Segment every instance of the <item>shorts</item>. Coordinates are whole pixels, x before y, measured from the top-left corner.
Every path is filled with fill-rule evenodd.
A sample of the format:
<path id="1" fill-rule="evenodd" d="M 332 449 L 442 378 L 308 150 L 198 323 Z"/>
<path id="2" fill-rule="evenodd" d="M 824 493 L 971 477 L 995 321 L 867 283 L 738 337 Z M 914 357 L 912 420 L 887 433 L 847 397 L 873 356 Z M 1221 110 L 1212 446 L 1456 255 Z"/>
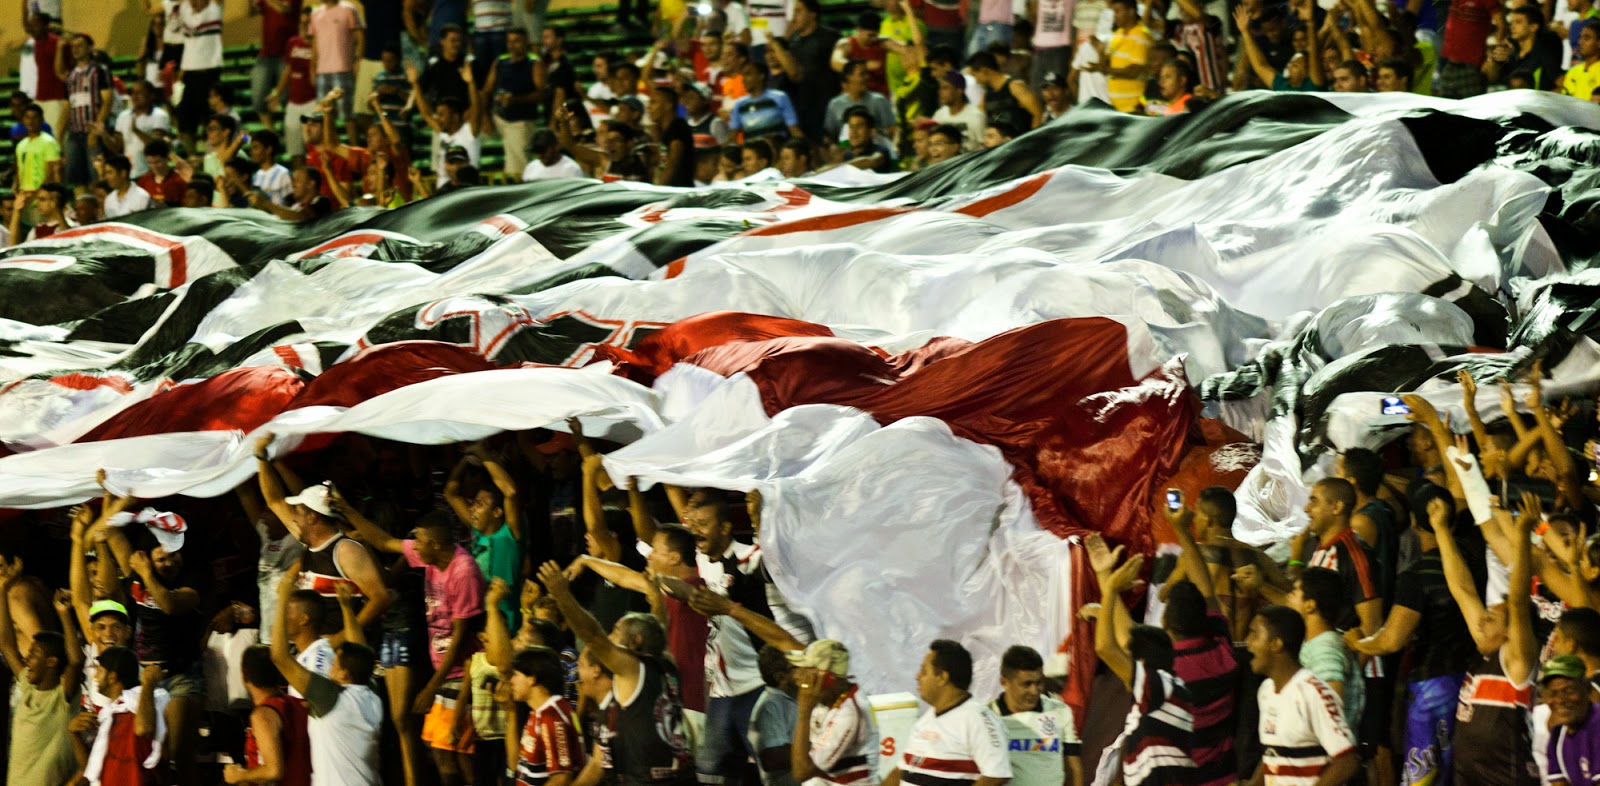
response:
<path id="1" fill-rule="evenodd" d="M 1464 674 L 1453 674 L 1408 683 L 1409 698 L 1405 718 L 1401 781 L 1402 786 L 1425 784 L 1429 786 L 1447 786 L 1451 783 L 1452 737 L 1456 719 L 1455 712 Z"/>
<path id="2" fill-rule="evenodd" d="M 415 632 L 408 630 L 384 631 L 379 650 L 379 663 L 385 669 L 399 667 L 417 667 L 420 663 L 420 657 L 423 653 L 421 637 Z"/>
<path id="3" fill-rule="evenodd" d="M 205 683 L 201 667 L 197 664 L 189 670 L 170 674 L 157 685 L 161 688 L 167 690 L 171 698 L 183 698 L 188 697 L 199 698 L 205 696 Z"/>
<path id="4" fill-rule="evenodd" d="M 1370 760 L 1379 748 L 1388 748 L 1392 745 L 1391 736 L 1395 681 L 1392 676 L 1378 677 L 1363 677 L 1365 705 L 1360 721 L 1355 727 L 1363 757 Z"/>
<path id="5" fill-rule="evenodd" d="M 432 748 L 469 754 L 474 751 L 475 746 L 471 741 L 463 745 L 458 738 L 452 738 L 446 742 L 455 723 L 457 708 L 457 698 L 461 692 L 463 681 L 460 677 L 446 681 L 435 696 L 433 705 L 425 718 L 420 738 Z M 461 707 L 461 711 L 470 712 L 470 706 Z"/>
<path id="6" fill-rule="evenodd" d="M 318 73 L 315 78 L 318 100 L 326 96 L 335 88 L 341 88 L 343 92 L 341 97 L 333 103 L 336 121 L 348 121 L 352 116 L 354 104 L 355 76 L 354 72 L 339 72 L 335 73 Z"/>

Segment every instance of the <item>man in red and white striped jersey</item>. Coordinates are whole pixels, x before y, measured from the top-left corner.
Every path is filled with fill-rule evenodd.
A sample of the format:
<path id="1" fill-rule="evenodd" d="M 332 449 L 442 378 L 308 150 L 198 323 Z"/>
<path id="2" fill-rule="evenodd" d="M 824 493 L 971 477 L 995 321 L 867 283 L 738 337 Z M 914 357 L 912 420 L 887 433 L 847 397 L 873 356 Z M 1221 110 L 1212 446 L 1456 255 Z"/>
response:
<path id="1" fill-rule="evenodd" d="M 971 656 L 960 643 L 947 640 L 939 640 L 932 643 L 917 675 L 919 695 L 931 707 L 917 721 L 905 746 L 902 763 L 884 780 L 884 786 L 901 786 L 902 782 L 916 786 L 1001 786 L 1011 780 L 1012 770 L 1007 751 L 1008 739 L 1002 723 L 995 713 L 969 693 L 972 668 Z"/>
<path id="2" fill-rule="evenodd" d="M 848 678 L 849 653 L 842 643 L 831 640 L 819 640 L 798 651 L 788 653 L 788 660 L 797 667 L 793 675 L 797 685 L 799 711 L 791 751 L 791 768 L 794 778 L 808 786 L 848 785 L 855 786 L 875 786 L 879 744 L 877 731 L 871 715 L 864 705 L 857 685 Z"/>
<path id="3" fill-rule="evenodd" d="M 516 713 L 507 711 L 507 740 L 519 739 L 515 786 L 568 786 L 585 765 L 585 757 L 580 738 L 576 732 L 572 707 L 564 697 L 564 668 L 557 653 L 545 647 L 533 647 L 517 653 L 511 663 L 510 687 L 513 701 L 527 704 L 531 711 L 519 737 L 514 729 Z"/>
<path id="4" fill-rule="evenodd" d="M 1361 770 L 1354 736 L 1343 714 L 1343 701 L 1330 687 L 1299 664 L 1299 651 L 1305 637 L 1305 625 L 1298 613 L 1284 606 L 1270 606 L 1261 610 L 1251 622 L 1246 644 L 1251 656 L 1252 671 L 1265 677 L 1258 691 L 1260 741 L 1263 747 L 1262 760 L 1250 782 L 1251 786 L 1336 786 L 1347 782 Z"/>

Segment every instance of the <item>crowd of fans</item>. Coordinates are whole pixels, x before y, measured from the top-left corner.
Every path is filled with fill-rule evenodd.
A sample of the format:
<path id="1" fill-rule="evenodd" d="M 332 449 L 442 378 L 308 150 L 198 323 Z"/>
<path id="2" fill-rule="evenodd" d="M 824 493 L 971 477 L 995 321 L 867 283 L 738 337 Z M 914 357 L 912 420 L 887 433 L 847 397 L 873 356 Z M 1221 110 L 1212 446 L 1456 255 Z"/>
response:
<path id="1" fill-rule="evenodd" d="M 925 711 L 898 739 L 879 736 L 876 706 L 853 679 L 846 645 L 815 636 L 812 622 L 787 602 L 762 561 L 760 494 L 618 483 L 575 420 L 569 434 L 534 429 L 459 447 L 425 447 L 345 435 L 322 447 L 281 456 L 269 434 L 254 444 L 260 472 L 231 498 L 139 501 L 108 492 L 96 503 L 30 515 L 36 532 L 65 528 L 67 541 L 34 537 L 27 555 L 0 559 L 0 655 L 13 674 L 8 784 L 383 783 L 611 785 L 723 783 L 956 786 L 1142 784 L 1584 784 L 1600 776 L 1600 534 L 1594 534 L 1600 418 L 1569 401 L 1547 405 L 1535 365 L 1524 401 L 1502 387 L 1504 419 L 1487 425 L 1475 412 L 1476 383 L 1461 373 L 1468 423 L 1455 434 L 1425 398 L 1404 395 L 1413 430 L 1386 450 L 1347 449 L 1311 490 L 1306 527 L 1277 559 L 1232 537 L 1236 498 L 1220 486 L 1160 506 L 1178 547 L 1152 564 L 1091 534 L 1084 549 L 1102 600 L 1084 607 L 1099 665 L 1082 718 L 1060 700 L 1064 660 L 1018 644 L 1004 653 L 998 685 L 973 685 L 971 654 L 948 639 L 905 654 Z"/>
<path id="2" fill-rule="evenodd" d="M 793 177 L 845 165 L 886 173 L 923 168 L 1005 142 L 1092 98 L 1129 113 L 1164 115 L 1195 111 L 1229 91 L 1401 91 L 1460 98 L 1500 89 L 1552 90 L 1588 100 L 1600 82 L 1600 28 L 1585 33 L 1596 13 L 1590 0 L 1414 0 L 1404 5 L 1361 0 L 1267 2 L 1078 0 L 981 0 L 976 7 L 947 0 L 877 0 L 844 31 L 823 25 L 821 0 L 723 0 L 696 6 L 673 0 L 653 9 L 621 7 L 618 33 L 658 36 L 648 51 L 595 57 L 592 84 L 582 86 L 562 27 L 544 24 L 548 0 L 416 0 L 358 4 L 350 0 L 250 0 L 262 31 L 245 115 L 225 81 L 221 0 L 151 0 L 150 25 L 133 74 L 114 78 L 108 58 L 88 35 L 62 31 L 48 3 L 22 3 L 27 39 L 19 62 L 20 90 L 11 96 L 14 192 L 0 206 L 0 232 L 16 241 L 160 205 L 259 208 L 287 219 L 309 219 L 352 205 L 392 207 L 459 187 L 543 178 L 588 177 L 689 187 L 736 180 Z M 504 152 L 494 173 L 482 169 L 482 140 L 497 136 Z M 413 141 L 429 140 L 427 161 L 412 161 Z"/>
<path id="3" fill-rule="evenodd" d="M 159 499 L 147 507 L 108 492 L 98 504 L 29 515 L 41 537 L 0 564 L 0 655 L 14 676 L 7 783 L 549 784 L 874 784 L 888 756 L 887 786 L 1122 784 L 1589 784 L 1600 768 L 1600 535 L 1595 535 L 1596 421 L 1586 407 L 1545 402 L 1536 367 L 1524 402 L 1504 388 L 1501 422 L 1477 417 L 1475 380 L 1462 374 L 1468 423 L 1459 435 L 1420 397 L 1404 397 L 1415 423 L 1407 441 L 1382 452 L 1351 448 L 1311 491 L 1307 528 L 1276 558 L 1232 538 L 1235 497 L 1220 487 L 1164 508 L 1179 548 L 1153 563 L 1089 537 L 1084 546 L 1103 600 L 1086 607 L 1100 664 L 1084 718 L 1060 702 L 1057 659 L 1020 645 L 1006 651 L 998 685 L 973 685 L 971 655 L 945 639 L 905 656 L 927 710 L 893 747 L 880 739 L 869 699 L 852 680 L 849 653 L 788 604 L 760 560 L 761 498 L 610 479 L 591 440 L 538 430 L 453 449 L 344 437 L 319 450 L 279 457 L 269 436 L 256 445 L 261 473 L 228 500 Z M 499 136 L 507 179 L 591 177 L 685 185 L 800 175 L 836 165 L 886 172 L 932 166 L 1011 139 L 1090 99 L 1146 115 L 1196 111 L 1228 89 L 1407 91 L 1459 97 L 1499 88 L 1552 89 L 1587 99 L 1600 79 L 1600 30 L 1587 0 L 1561 8 L 1471 0 L 1383 9 L 1366 0 L 1272 6 L 1250 1 L 1219 15 L 1190 0 L 1169 9 L 1125 0 L 1038 0 L 1018 15 L 1009 3 L 889 2 L 843 36 L 822 25 L 817 0 L 620 10 L 619 26 L 661 34 L 643 56 L 597 59 L 587 89 L 538 2 L 257 3 L 264 33 L 247 117 L 222 81 L 221 7 L 215 0 L 170 0 L 154 10 L 136 80 L 116 79 L 88 36 L 61 33 L 42 4 L 26 3 L 22 92 L 12 96 L 15 188 L 0 210 L 14 240 L 163 205 L 253 208 L 298 221 L 356 204 L 386 207 L 481 183 L 481 139 Z M 427 127 L 429 161 L 411 161 L 412 139 Z"/>

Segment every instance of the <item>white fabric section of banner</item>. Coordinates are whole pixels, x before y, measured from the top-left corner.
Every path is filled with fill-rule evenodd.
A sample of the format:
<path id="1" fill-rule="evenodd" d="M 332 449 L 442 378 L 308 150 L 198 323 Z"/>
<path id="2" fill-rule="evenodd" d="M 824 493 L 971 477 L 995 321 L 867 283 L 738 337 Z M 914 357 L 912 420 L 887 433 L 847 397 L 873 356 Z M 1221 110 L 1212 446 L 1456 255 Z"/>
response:
<path id="1" fill-rule="evenodd" d="M 692 414 L 604 457 L 613 478 L 636 477 L 643 488 L 658 483 L 761 491 L 763 502 L 760 544 L 774 581 L 793 609 L 813 619 L 818 636 L 840 640 L 851 649 L 851 670 L 870 693 L 915 691 L 916 656 L 935 638 L 957 638 L 975 655 L 973 685 L 997 685 L 1000 655 L 1012 644 L 1025 643 L 1048 655 L 1067 637 L 1070 620 L 1071 543 L 1039 528 L 1026 498 L 997 449 L 956 437 L 942 421 L 918 416 L 880 427 L 868 414 L 846 407 L 806 404 L 766 417 L 755 385 L 742 374 L 708 387 L 710 372 L 680 365 L 656 383 L 667 405 Z"/>

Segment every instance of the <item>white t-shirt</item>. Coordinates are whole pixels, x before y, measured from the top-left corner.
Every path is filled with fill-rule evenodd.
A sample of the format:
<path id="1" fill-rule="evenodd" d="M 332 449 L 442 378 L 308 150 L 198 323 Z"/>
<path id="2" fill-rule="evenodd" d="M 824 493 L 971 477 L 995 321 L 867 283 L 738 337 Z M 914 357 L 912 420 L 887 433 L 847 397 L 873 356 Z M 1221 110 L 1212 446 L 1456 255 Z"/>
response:
<path id="1" fill-rule="evenodd" d="M 330 642 L 325 638 L 319 637 L 311 646 L 295 655 L 295 661 L 313 673 L 325 677 L 329 676 L 336 654 Z M 288 691 L 289 695 L 296 698 L 304 698 L 297 689 L 291 686 Z"/>
<path id="2" fill-rule="evenodd" d="M 780 37 L 786 35 L 788 22 L 793 10 L 793 0 L 749 0 L 747 7 L 750 28 L 752 32 L 752 45 L 757 46 L 765 45 L 769 35 Z"/>
<path id="3" fill-rule="evenodd" d="M 445 155 L 449 147 L 458 146 L 466 149 L 470 163 L 474 166 L 478 166 L 480 159 L 480 145 L 472 130 L 470 123 L 463 121 L 459 129 L 453 133 L 437 133 L 433 134 L 432 164 L 436 173 L 436 187 L 443 187 L 449 180 L 445 167 Z"/>
<path id="4" fill-rule="evenodd" d="M 929 708 L 913 726 L 909 740 L 902 746 L 903 758 L 899 765 L 903 782 L 917 786 L 949 786 L 954 781 L 976 781 L 981 777 L 1011 779 L 1013 772 L 1007 753 L 1007 737 L 1002 722 L 994 712 L 970 695 L 965 701 L 939 715 Z"/>
<path id="5" fill-rule="evenodd" d="M 969 152 L 980 148 L 987 123 L 985 114 L 976 104 L 965 103 L 959 113 L 951 113 L 948 107 L 941 105 L 932 117 L 935 122 L 941 124 L 951 124 L 961 127 L 964 135 L 961 150 Z"/>
<path id="6" fill-rule="evenodd" d="M 363 685 L 340 685 L 322 677 L 314 676 L 308 688 L 308 736 L 311 742 L 311 761 L 316 786 L 376 786 L 380 783 L 378 755 L 378 738 L 384 715 L 382 701 L 370 687 Z"/>
<path id="7" fill-rule="evenodd" d="M 184 44 L 183 30 L 179 8 L 180 4 L 184 4 L 187 0 L 163 0 L 164 23 L 163 34 L 163 44 L 180 45 Z"/>
<path id="8" fill-rule="evenodd" d="M 1258 690 L 1259 732 L 1264 751 L 1262 761 L 1268 786 L 1312 786 L 1330 760 L 1354 748 L 1355 739 L 1344 716 L 1342 699 L 1324 682 L 1302 667 L 1279 692 L 1273 680 L 1265 679 Z M 1295 755 L 1284 755 L 1291 750 Z"/>
<path id="9" fill-rule="evenodd" d="M 149 171 L 145 158 L 145 142 L 134 132 L 135 128 L 149 135 L 158 130 L 171 132 L 171 123 L 169 113 L 161 107 L 153 107 L 148 114 L 137 114 L 131 109 L 124 110 L 116 117 L 115 130 L 122 136 L 124 143 L 124 153 L 129 159 L 132 166 L 131 177 L 138 178 Z"/>
<path id="10" fill-rule="evenodd" d="M 244 652 L 250 647 L 258 643 L 258 628 L 242 628 L 230 633 L 212 632 L 207 641 L 207 649 L 201 654 L 202 670 L 206 684 L 206 702 L 209 710 L 226 712 L 232 707 L 249 707 L 251 698 L 243 682 L 240 666 Z"/>
<path id="11" fill-rule="evenodd" d="M 529 182 L 542 179 L 581 178 L 586 176 L 582 167 L 570 157 L 563 155 L 554 165 L 546 166 L 538 157 L 530 161 L 523 171 L 522 176 L 522 182 Z"/>
<path id="12" fill-rule="evenodd" d="M 757 652 L 745 628 L 730 617 L 721 615 L 710 618 L 711 632 L 707 639 L 707 652 L 705 662 L 708 697 L 727 697 L 740 696 L 763 686 L 757 662 Z M 724 567 L 725 561 L 733 561 L 745 581 L 759 581 L 761 554 L 759 547 L 734 541 L 725 551 L 721 560 L 712 560 L 697 551 L 697 567 L 709 590 L 725 596 L 735 577 L 728 575 Z"/>
<path id="13" fill-rule="evenodd" d="M 804 786 L 828 786 L 832 784 L 847 783 L 868 786 L 878 783 L 877 768 L 880 745 L 877 730 L 870 711 L 862 705 L 859 690 L 853 689 L 834 706 L 814 706 L 810 719 L 810 755 L 813 762 L 824 774 L 806 781 Z"/>
<path id="14" fill-rule="evenodd" d="M 1001 699 L 997 699 L 988 706 L 999 716 L 1007 734 L 1009 760 L 1013 768 L 1012 786 L 1059 786 L 1065 779 L 1065 757 L 1079 755 L 1080 745 L 1071 708 L 1052 696 L 1042 695 L 1039 707 L 1032 711 L 1001 714 Z"/>
<path id="15" fill-rule="evenodd" d="M 194 9 L 192 1 L 184 0 L 179 7 L 184 46 L 180 66 L 183 71 L 197 71 L 221 68 L 223 63 L 222 27 L 222 4 L 216 0 L 210 0 L 199 10 Z"/>
<path id="16" fill-rule="evenodd" d="M 18 90 L 31 98 L 37 95 L 38 79 L 38 68 L 35 58 L 36 40 L 29 36 L 24 43 L 20 56 L 20 60 L 18 69 L 19 83 Z"/>
<path id="17" fill-rule="evenodd" d="M 287 532 L 282 538 L 272 539 L 263 519 L 258 519 L 253 525 L 261 541 L 261 548 L 258 559 L 258 587 L 261 601 L 259 614 L 261 644 L 270 644 L 270 632 L 273 628 L 277 612 L 277 587 L 286 571 L 305 553 L 305 546 Z"/>
<path id="18" fill-rule="evenodd" d="M 110 191 L 106 196 L 103 207 L 103 213 L 106 218 L 116 218 L 147 209 L 151 206 L 151 197 L 143 188 L 136 184 L 130 184 L 126 193 L 121 195 L 115 190 Z"/>

